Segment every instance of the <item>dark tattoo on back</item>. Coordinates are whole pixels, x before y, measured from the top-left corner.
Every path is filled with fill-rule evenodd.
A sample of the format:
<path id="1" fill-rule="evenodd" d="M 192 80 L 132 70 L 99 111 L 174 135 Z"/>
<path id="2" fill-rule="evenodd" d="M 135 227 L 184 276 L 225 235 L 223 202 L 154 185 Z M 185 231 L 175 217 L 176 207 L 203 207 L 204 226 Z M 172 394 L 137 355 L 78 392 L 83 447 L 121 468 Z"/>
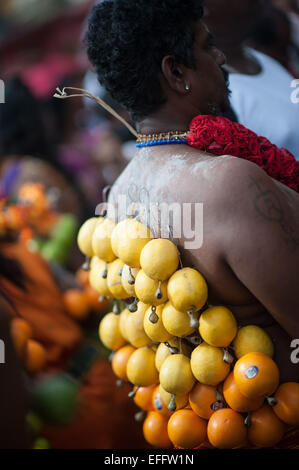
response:
<path id="1" fill-rule="evenodd" d="M 264 188 L 256 178 L 250 177 L 251 181 L 249 187 L 255 187 L 257 191 L 256 195 L 254 197 L 253 203 L 256 210 L 264 219 L 270 221 L 279 225 L 283 233 L 285 242 L 295 252 L 299 247 L 299 236 L 294 227 L 292 227 L 288 220 L 283 207 L 282 206 L 279 196 L 272 190 Z"/>

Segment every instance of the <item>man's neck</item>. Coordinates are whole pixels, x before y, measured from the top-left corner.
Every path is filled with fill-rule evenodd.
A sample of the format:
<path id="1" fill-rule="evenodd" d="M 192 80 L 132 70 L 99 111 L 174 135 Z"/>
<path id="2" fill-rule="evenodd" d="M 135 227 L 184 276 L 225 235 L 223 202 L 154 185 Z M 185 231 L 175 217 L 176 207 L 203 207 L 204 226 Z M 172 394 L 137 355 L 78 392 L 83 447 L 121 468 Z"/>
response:
<path id="1" fill-rule="evenodd" d="M 169 109 L 160 109 L 159 112 L 152 114 L 136 123 L 137 132 L 141 134 L 146 134 L 165 133 L 175 131 L 186 131 L 189 129 L 189 125 L 194 115 L 190 116 L 185 116 L 175 111 L 175 109 L 172 113 Z"/>

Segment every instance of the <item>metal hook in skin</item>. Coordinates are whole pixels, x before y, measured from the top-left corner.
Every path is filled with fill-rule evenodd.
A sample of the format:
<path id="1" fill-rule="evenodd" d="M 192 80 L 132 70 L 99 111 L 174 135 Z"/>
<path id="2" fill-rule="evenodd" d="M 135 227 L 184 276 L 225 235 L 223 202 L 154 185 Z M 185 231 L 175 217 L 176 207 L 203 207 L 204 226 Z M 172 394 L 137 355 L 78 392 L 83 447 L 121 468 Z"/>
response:
<path id="1" fill-rule="evenodd" d="M 140 410 L 142 411 L 138 412 L 134 415 L 135 421 L 140 422 L 144 420 L 146 413 L 144 410 Z"/>
<path id="2" fill-rule="evenodd" d="M 115 301 L 113 305 L 113 309 L 112 310 L 115 315 L 119 315 L 120 314 L 120 310 L 119 305 L 117 301 Z"/>
<path id="3" fill-rule="evenodd" d="M 155 298 L 160 299 L 158 300 L 162 299 L 163 295 L 161 288 L 161 281 L 159 281 L 158 288 L 155 294 Z"/>
<path id="4" fill-rule="evenodd" d="M 134 398 L 136 395 L 139 388 L 138 386 L 137 388 L 132 390 L 132 391 L 128 393 L 128 397 L 130 398 Z"/>
<path id="5" fill-rule="evenodd" d="M 116 352 L 114 351 L 112 351 L 108 358 L 108 361 L 111 362 L 112 362 L 114 356 Z"/>
<path id="6" fill-rule="evenodd" d="M 198 345 L 202 343 L 203 341 L 201 337 L 196 335 L 192 335 L 194 336 L 185 337 L 185 341 L 186 340 L 192 344 L 194 345 Z"/>
<path id="7" fill-rule="evenodd" d="M 244 421 L 244 423 L 246 427 L 250 427 L 252 423 L 251 416 L 251 412 L 249 411 L 247 416 Z"/>
<path id="8" fill-rule="evenodd" d="M 112 186 L 110 185 L 108 185 L 104 187 L 102 191 L 102 198 L 104 203 L 107 203 L 108 201 L 109 196 Z"/>
<path id="9" fill-rule="evenodd" d="M 154 324 L 158 322 L 159 320 L 159 318 L 157 314 L 156 313 L 156 308 L 157 307 L 153 306 L 151 308 L 151 313 L 149 317 L 149 321 Z"/>
<path id="10" fill-rule="evenodd" d="M 216 400 L 219 402 L 223 401 L 223 398 L 221 393 L 218 388 L 218 387 L 217 385 L 216 392 Z"/>
<path id="11" fill-rule="evenodd" d="M 128 310 L 132 313 L 136 312 L 138 308 L 137 306 L 138 300 L 136 297 L 135 300 L 128 306 Z"/>
<path id="12" fill-rule="evenodd" d="M 169 409 L 169 411 L 173 412 L 175 411 L 177 407 L 175 399 L 175 395 L 173 394 L 171 394 L 171 398 L 167 408 Z"/>
<path id="13" fill-rule="evenodd" d="M 108 264 L 106 261 L 105 266 L 105 268 L 103 272 L 102 273 L 102 277 L 103 279 L 107 279 L 108 273 Z"/>
<path id="14" fill-rule="evenodd" d="M 189 317 L 190 317 L 190 328 L 197 329 L 199 328 L 199 322 L 197 318 L 195 317 L 195 313 L 193 309 L 192 309 L 187 312 Z"/>
<path id="15" fill-rule="evenodd" d="M 86 256 L 85 260 L 82 266 L 82 270 L 87 271 L 91 270 L 90 269 L 91 257 Z"/>
<path id="16" fill-rule="evenodd" d="M 169 348 L 171 354 L 178 354 L 179 352 L 179 350 L 175 347 L 171 346 L 168 342 L 163 343 Z"/>
<path id="17" fill-rule="evenodd" d="M 232 355 L 231 355 L 227 349 L 223 349 L 223 361 L 228 364 L 231 364 L 232 363 L 234 359 Z"/>
<path id="18" fill-rule="evenodd" d="M 267 402 L 271 407 L 275 406 L 278 402 L 277 399 L 273 398 L 275 397 L 270 397 L 266 396 L 265 398 Z"/>
<path id="19" fill-rule="evenodd" d="M 129 269 L 129 275 L 128 284 L 133 285 L 135 284 L 135 279 L 132 273 L 132 270 L 130 266 Z"/>

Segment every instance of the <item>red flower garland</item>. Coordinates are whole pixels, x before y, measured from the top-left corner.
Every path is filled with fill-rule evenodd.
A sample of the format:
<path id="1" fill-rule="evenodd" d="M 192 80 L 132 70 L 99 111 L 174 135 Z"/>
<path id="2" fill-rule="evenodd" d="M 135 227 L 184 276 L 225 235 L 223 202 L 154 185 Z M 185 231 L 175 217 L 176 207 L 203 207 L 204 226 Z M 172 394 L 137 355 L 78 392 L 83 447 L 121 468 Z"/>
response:
<path id="1" fill-rule="evenodd" d="M 232 122 L 228 119 L 224 117 L 216 117 L 208 115 L 200 115 L 193 119 L 190 125 L 190 133 L 187 137 L 187 143 L 191 146 L 218 156 L 223 155 L 230 155 L 248 160 L 255 163 L 266 171 L 268 175 L 298 192 L 299 192 L 299 163 L 291 153 L 285 149 L 280 149 L 265 138 L 259 136 L 239 123 Z"/>

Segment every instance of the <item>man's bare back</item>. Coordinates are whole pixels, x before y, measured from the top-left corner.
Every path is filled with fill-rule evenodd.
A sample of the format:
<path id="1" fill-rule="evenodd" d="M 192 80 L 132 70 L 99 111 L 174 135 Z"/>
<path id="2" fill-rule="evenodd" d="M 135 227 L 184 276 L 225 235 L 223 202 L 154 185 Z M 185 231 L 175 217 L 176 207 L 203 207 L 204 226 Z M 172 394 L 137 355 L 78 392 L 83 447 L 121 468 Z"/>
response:
<path id="1" fill-rule="evenodd" d="M 183 229 L 181 236 L 176 239 L 184 265 L 194 267 L 202 273 L 209 285 L 209 304 L 230 306 L 240 325 L 252 324 L 259 325 L 269 333 L 275 344 L 275 358 L 282 374 L 281 381 L 299 380 L 299 365 L 291 362 L 291 340 L 299 337 L 299 301 L 295 283 L 299 260 L 299 197 L 297 193 L 275 182 L 254 164 L 229 156 L 216 157 L 198 151 L 184 145 L 171 146 L 140 149 L 114 185 L 110 194 L 110 202 L 116 203 L 119 195 L 125 196 L 127 204 L 140 203 L 147 207 L 151 204 L 202 203 L 203 211 L 203 242 L 201 247 L 185 249 L 187 240 Z"/>

